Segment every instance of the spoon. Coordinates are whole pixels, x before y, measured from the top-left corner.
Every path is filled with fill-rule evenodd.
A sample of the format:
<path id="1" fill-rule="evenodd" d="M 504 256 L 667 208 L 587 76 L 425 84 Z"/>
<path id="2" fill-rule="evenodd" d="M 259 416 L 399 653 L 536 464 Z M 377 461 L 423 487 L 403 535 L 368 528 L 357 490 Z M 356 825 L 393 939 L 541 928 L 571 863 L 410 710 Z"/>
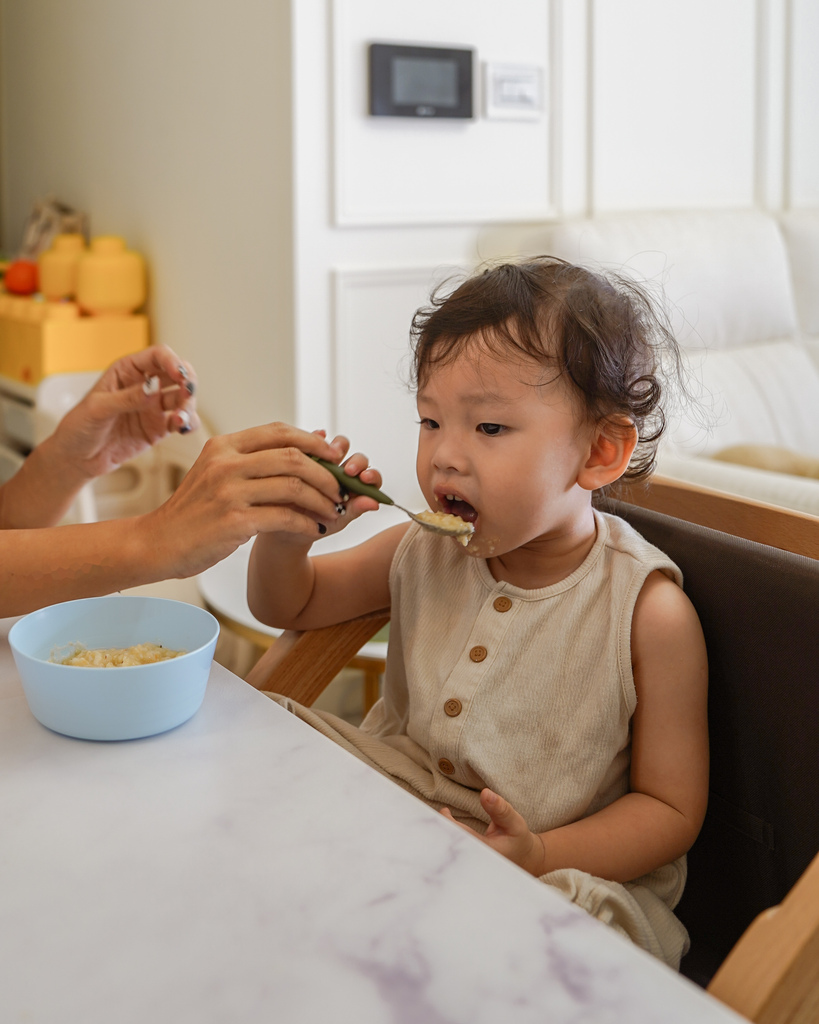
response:
<path id="1" fill-rule="evenodd" d="M 474 531 L 474 525 L 463 520 L 458 516 L 441 513 L 425 512 L 417 514 L 410 511 L 397 504 L 394 500 L 377 488 L 362 482 L 359 478 L 345 473 L 340 466 L 314 456 L 310 456 L 317 462 L 332 473 L 347 491 L 370 497 L 379 503 L 396 507 L 424 528 L 439 534 L 456 538 L 465 546 Z"/>

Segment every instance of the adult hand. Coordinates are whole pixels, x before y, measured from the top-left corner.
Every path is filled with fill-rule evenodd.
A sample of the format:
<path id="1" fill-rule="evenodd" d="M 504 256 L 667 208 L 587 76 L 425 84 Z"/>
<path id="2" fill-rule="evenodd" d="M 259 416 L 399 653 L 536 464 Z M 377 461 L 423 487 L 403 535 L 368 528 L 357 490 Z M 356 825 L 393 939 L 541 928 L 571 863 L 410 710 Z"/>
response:
<path id="1" fill-rule="evenodd" d="M 152 346 L 118 360 L 106 370 L 88 394 L 63 418 L 52 438 L 52 443 L 67 466 L 72 466 L 89 479 L 109 472 L 153 445 L 171 431 L 185 433 L 199 426 L 195 407 L 196 376 L 191 366 L 165 346 Z"/>
<path id="2" fill-rule="evenodd" d="M 327 443 L 322 432 L 310 433 L 280 422 L 208 439 L 201 454 L 172 496 L 157 510 L 149 514 L 151 535 L 160 550 L 159 557 L 175 576 L 190 576 L 218 562 L 260 532 L 278 534 L 303 545 L 320 537 L 319 523 L 326 531 L 343 518 L 337 507 L 340 503 L 339 483 L 333 475 L 308 456 L 314 455 L 337 463 L 343 458 L 348 446 L 345 437 Z M 347 502 L 349 519 L 378 506 L 372 499 L 358 497 Z M 358 473 L 366 460 L 357 455 L 352 467 Z M 376 471 L 368 478 L 381 483 Z"/>
<path id="3" fill-rule="evenodd" d="M 479 839 L 528 872 L 537 877 L 545 873 L 545 849 L 541 837 L 530 831 L 523 817 L 503 798 L 486 787 L 480 794 L 480 803 L 490 818 L 490 824 L 483 835 L 463 823 L 456 820 L 447 807 L 442 809 L 441 813 L 467 832 Z"/>

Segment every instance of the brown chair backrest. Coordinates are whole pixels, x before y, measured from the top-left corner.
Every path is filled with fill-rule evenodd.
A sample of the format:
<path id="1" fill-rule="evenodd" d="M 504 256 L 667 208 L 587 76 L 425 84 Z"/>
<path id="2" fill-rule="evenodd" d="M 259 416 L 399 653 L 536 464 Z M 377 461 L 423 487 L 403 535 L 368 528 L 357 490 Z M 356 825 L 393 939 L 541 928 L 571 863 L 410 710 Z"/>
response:
<path id="1" fill-rule="evenodd" d="M 781 902 L 819 850 L 819 561 L 612 500 L 607 509 L 620 515 L 680 566 L 686 590 L 700 616 L 708 648 L 711 769 L 709 808 L 702 831 L 689 854 L 689 879 L 677 912 L 690 932 L 692 946 L 682 965 L 683 974 L 705 986 L 739 938 L 759 913 Z"/>

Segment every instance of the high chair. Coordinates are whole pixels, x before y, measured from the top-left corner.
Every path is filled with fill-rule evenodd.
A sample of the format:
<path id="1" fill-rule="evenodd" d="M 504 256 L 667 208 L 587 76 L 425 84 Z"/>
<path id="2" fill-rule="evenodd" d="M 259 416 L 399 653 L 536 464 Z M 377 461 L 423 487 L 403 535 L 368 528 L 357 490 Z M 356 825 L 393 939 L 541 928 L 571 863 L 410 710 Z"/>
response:
<path id="1" fill-rule="evenodd" d="M 704 826 L 688 857 L 688 882 L 677 912 L 692 938 L 681 972 L 757 1024 L 815 1024 L 819 1016 L 819 766 L 819 561 L 786 549 L 790 538 L 799 551 L 819 552 L 819 520 L 767 505 L 763 514 L 723 495 L 719 501 L 705 499 L 709 526 L 615 500 L 605 503 L 606 510 L 623 517 L 681 567 L 687 592 L 701 619 L 709 655 L 710 799 Z M 254 687 L 285 694 L 308 706 L 355 651 L 390 618 L 386 610 L 310 633 L 285 634 L 246 676 Z M 703 519 L 702 509 L 686 494 L 676 506 Z M 767 545 L 735 534 L 732 529 L 757 532 L 761 521 Z M 644 498 L 651 490 L 636 488 L 631 493 Z"/>
<path id="2" fill-rule="evenodd" d="M 656 474 L 646 484 L 620 484 L 616 490 L 616 496 L 623 501 L 740 537 L 813 558 L 819 558 L 819 520 L 816 516 L 724 492 L 700 485 Z"/>

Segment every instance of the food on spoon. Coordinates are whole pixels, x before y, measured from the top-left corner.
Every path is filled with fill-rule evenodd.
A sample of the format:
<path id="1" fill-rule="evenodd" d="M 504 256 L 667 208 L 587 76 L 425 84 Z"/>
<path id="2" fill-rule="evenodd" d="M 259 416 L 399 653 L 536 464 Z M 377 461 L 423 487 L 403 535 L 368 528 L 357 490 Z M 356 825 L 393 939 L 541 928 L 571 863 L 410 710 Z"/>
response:
<path id="1" fill-rule="evenodd" d="M 50 661 L 62 665 L 82 667 L 127 667 L 150 664 L 175 658 L 187 652 L 167 648 L 160 644 L 152 642 L 146 642 L 126 648 L 111 648 L 89 649 L 78 643 L 71 644 L 69 653 L 58 654 L 56 649 L 52 651 Z"/>
<path id="2" fill-rule="evenodd" d="M 459 516 L 439 511 L 433 512 L 428 510 L 417 514 L 417 519 L 450 533 L 465 547 L 468 543 L 474 531 L 474 525 L 464 520 Z"/>

